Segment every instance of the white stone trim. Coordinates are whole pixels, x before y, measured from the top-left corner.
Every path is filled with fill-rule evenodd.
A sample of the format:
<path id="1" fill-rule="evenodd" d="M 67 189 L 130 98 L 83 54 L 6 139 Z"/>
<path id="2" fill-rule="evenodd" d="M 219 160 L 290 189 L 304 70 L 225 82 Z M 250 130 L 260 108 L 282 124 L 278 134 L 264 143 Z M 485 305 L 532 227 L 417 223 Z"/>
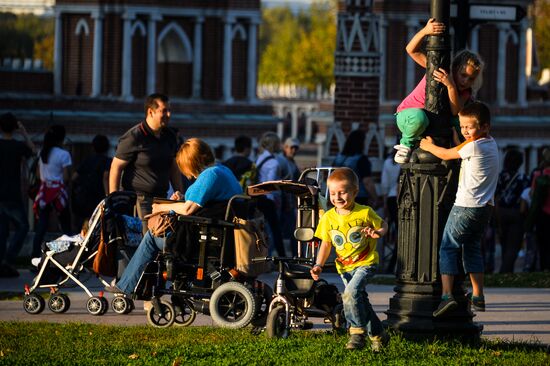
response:
<path id="1" fill-rule="evenodd" d="M 83 30 L 85 36 L 89 36 L 90 32 L 90 29 L 88 23 L 85 18 L 80 18 L 77 23 L 75 27 L 75 33 L 73 33 L 77 36 L 79 36 Z"/>
<path id="2" fill-rule="evenodd" d="M 165 55 L 160 54 L 162 42 L 167 35 L 173 30 L 182 43 L 183 47 L 185 51 L 185 58 L 182 62 L 188 63 L 192 62 L 193 58 L 193 48 L 189 39 L 187 35 L 180 25 L 175 22 L 169 22 L 160 33 L 157 40 L 157 62 L 159 62 L 163 59 L 160 57 Z"/>

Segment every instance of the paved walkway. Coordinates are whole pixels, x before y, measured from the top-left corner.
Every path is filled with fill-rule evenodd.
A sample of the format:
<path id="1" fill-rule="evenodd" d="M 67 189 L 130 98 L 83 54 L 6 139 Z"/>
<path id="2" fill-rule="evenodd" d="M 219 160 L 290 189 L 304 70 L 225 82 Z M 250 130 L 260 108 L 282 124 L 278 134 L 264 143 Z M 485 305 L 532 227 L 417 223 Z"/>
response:
<path id="1" fill-rule="evenodd" d="M 487 311 L 483 313 L 478 313 L 474 320 L 484 326 L 482 337 L 493 339 L 498 338 L 511 341 L 536 341 L 550 345 L 550 289 L 486 288 Z M 127 315 L 118 315 L 110 309 L 104 316 L 92 316 L 85 309 L 86 295 L 79 287 L 63 290 L 68 294 L 71 300 L 71 307 L 67 313 L 58 315 L 51 312 L 46 308 L 40 315 L 29 315 L 23 310 L 22 301 L 0 301 L 0 321 L 40 321 L 64 323 L 69 322 L 82 322 L 98 324 L 129 325 L 143 325 L 147 323 L 141 300 L 136 303 L 136 310 Z M 390 297 L 394 294 L 392 286 L 370 285 L 368 289 L 370 299 L 381 320 L 385 319 Z M 23 292 L 24 284 L 31 284 L 34 275 L 28 271 L 24 270 L 19 278 L 13 279 L 0 278 L 0 291 Z M 214 325 L 210 317 L 200 314 L 192 325 Z M 90 289 L 95 294 L 102 289 L 97 279 L 92 278 L 86 282 Z M 336 283 L 341 289 L 341 282 L 336 274 L 326 274 L 325 278 L 330 282 Z M 270 285 L 274 282 L 274 273 L 261 278 Z M 319 321 L 315 322 L 315 328 L 320 329 L 327 327 Z M 112 298 L 112 294 L 106 294 L 108 300 Z"/>

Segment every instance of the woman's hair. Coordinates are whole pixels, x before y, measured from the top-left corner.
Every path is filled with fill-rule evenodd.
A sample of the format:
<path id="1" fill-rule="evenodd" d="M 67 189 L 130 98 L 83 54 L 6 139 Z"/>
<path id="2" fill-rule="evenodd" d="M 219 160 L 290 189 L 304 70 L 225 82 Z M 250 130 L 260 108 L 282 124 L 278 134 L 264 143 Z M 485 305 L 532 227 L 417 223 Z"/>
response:
<path id="1" fill-rule="evenodd" d="M 261 150 L 262 151 L 266 150 L 272 153 L 278 152 L 279 151 L 281 142 L 279 137 L 275 132 L 269 131 L 262 135 L 260 139 L 259 146 Z"/>
<path id="2" fill-rule="evenodd" d="M 465 49 L 458 52 L 455 56 L 452 61 L 451 67 L 451 71 L 453 76 L 459 72 L 462 67 L 468 65 L 472 67 L 479 72 L 471 87 L 472 91 L 472 95 L 474 98 L 478 91 L 481 87 L 483 82 L 483 75 L 484 63 L 479 55 L 468 50 Z"/>
<path id="3" fill-rule="evenodd" d="M 44 136 L 43 145 L 40 155 L 41 160 L 44 164 L 48 164 L 48 160 L 51 150 L 55 147 L 60 147 L 64 141 L 66 132 L 64 126 L 60 125 L 51 125 L 46 131 Z"/>
<path id="4" fill-rule="evenodd" d="M 363 154 L 365 145 L 365 131 L 358 129 L 351 132 L 346 140 L 343 148 L 341 154 L 347 156 L 351 156 L 359 154 Z"/>
<path id="5" fill-rule="evenodd" d="M 355 172 L 351 169 L 346 167 L 341 167 L 343 168 L 338 168 L 333 171 L 327 179 L 327 183 L 336 182 L 346 182 L 350 188 L 357 190 L 359 189 L 359 181 L 358 177 Z"/>
<path id="6" fill-rule="evenodd" d="M 94 150 L 97 154 L 106 154 L 108 151 L 110 147 L 110 143 L 107 137 L 103 135 L 96 135 L 92 141 L 92 145 Z"/>
<path id="7" fill-rule="evenodd" d="M 196 138 L 190 138 L 182 144 L 176 156 L 176 162 L 181 172 L 189 179 L 196 177 L 207 167 L 211 165 L 215 162 L 215 158 L 211 148 L 207 143 L 200 139 Z"/>
<path id="8" fill-rule="evenodd" d="M 523 163 L 523 156 L 521 152 L 515 149 L 511 149 L 506 152 L 504 159 L 503 166 L 504 170 L 508 171 L 512 171 L 514 172 L 518 170 L 521 166 Z"/>

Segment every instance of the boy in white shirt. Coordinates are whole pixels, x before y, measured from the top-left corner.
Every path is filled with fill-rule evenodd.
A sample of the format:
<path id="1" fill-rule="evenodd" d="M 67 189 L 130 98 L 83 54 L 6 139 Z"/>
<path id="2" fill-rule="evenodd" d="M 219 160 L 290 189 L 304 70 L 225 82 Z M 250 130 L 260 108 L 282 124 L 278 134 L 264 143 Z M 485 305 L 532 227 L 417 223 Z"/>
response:
<path id="1" fill-rule="evenodd" d="M 438 307 L 433 313 L 434 317 L 442 316 L 457 307 L 457 303 L 452 294 L 454 276 L 459 274 L 458 261 L 462 252 L 462 259 L 465 272 L 469 273 L 473 291 L 467 296 L 474 309 L 485 312 L 485 304 L 483 292 L 484 269 L 481 248 L 481 240 L 489 220 L 494 203 L 493 199 L 498 179 L 499 156 L 495 140 L 489 135 L 490 123 L 490 112 L 487 106 L 480 102 L 473 102 L 465 107 L 459 114 L 461 132 L 466 141 L 455 147 L 448 149 L 436 146 L 430 136 L 422 139 L 420 144 L 421 148 L 444 160 L 462 159 L 460 171 L 458 188 L 455 201 L 450 213 L 444 230 L 439 253 L 439 262 L 442 285 L 442 295 L 441 302 Z"/>

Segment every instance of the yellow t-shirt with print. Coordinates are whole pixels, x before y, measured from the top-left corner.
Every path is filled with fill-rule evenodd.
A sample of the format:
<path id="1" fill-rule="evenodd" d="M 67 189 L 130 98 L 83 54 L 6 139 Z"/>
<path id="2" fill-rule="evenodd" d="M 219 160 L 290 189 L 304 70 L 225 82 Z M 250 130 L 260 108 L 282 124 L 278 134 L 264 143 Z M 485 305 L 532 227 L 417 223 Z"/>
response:
<path id="1" fill-rule="evenodd" d="M 378 264 L 379 258 L 376 248 L 376 239 L 368 237 L 361 233 L 362 228 L 369 226 L 376 230 L 380 228 L 382 224 L 382 220 L 371 207 L 365 206 L 355 203 L 353 210 L 347 215 L 339 215 L 333 208 L 326 212 L 321 218 L 315 233 L 315 236 L 324 241 L 330 242 L 335 248 L 337 256 L 336 262 L 336 266 L 338 273 L 343 273 L 348 272 L 359 266 L 368 266 Z"/>

